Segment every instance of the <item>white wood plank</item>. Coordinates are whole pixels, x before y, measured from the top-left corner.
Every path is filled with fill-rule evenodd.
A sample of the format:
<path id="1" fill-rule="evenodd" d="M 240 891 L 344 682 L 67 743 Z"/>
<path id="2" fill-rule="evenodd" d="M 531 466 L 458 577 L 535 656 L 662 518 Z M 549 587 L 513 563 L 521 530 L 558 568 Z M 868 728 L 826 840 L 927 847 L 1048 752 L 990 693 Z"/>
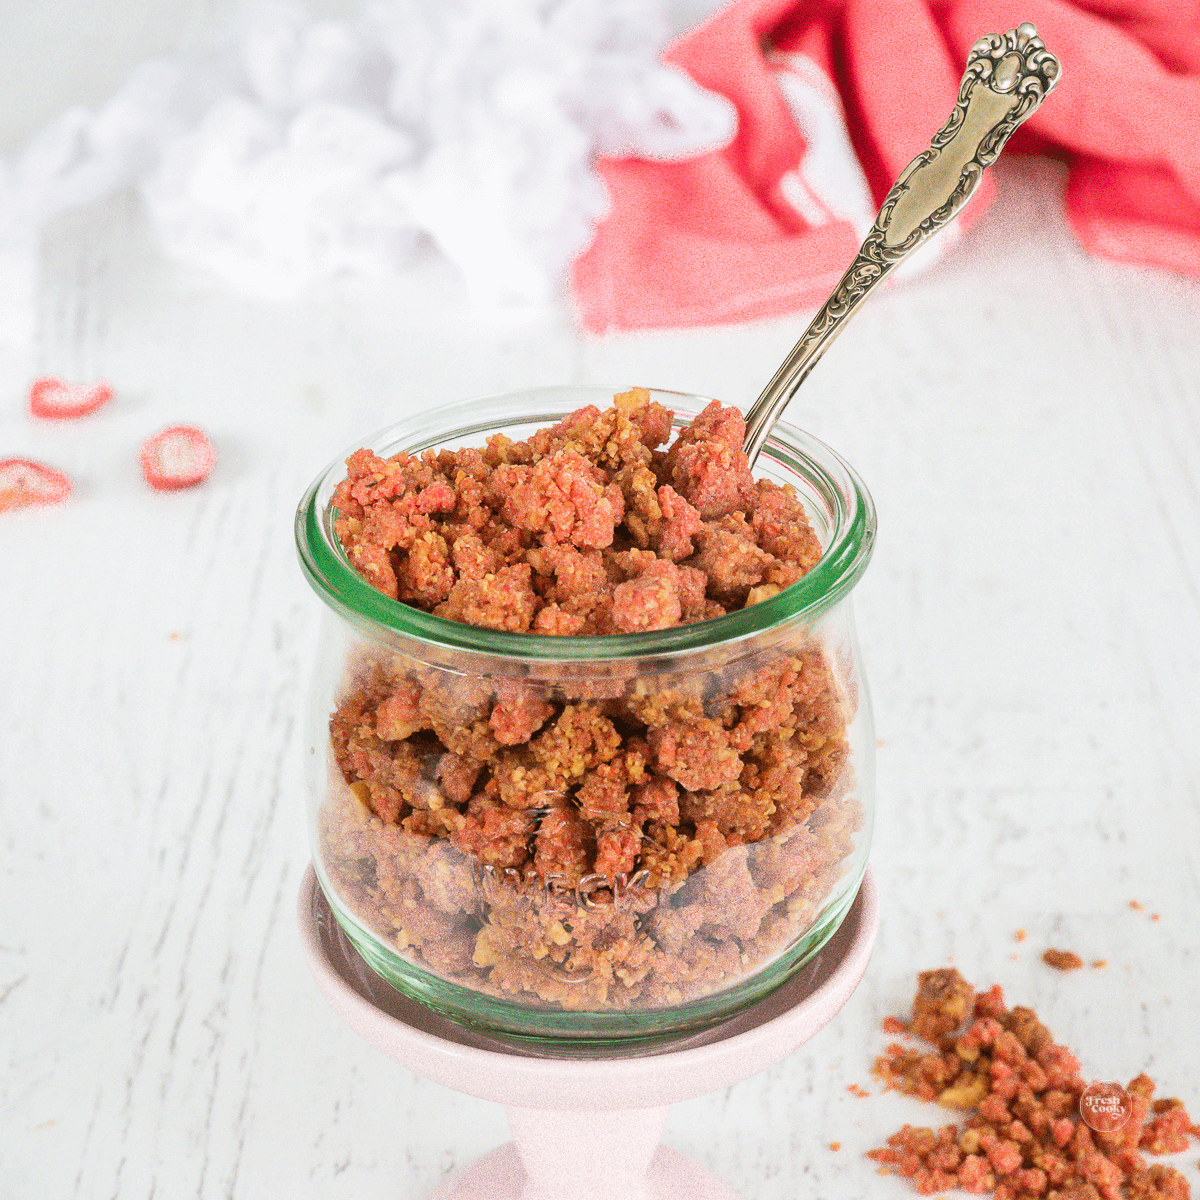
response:
<path id="1" fill-rule="evenodd" d="M 10 367 L 0 387 L 0 448 L 61 464 L 81 485 L 70 505 L 0 519 L 0 679 L 0 1062 L 0 1195 L 19 1197 L 412 1197 L 507 1136 L 501 1111 L 395 1069 L 342 1027 L 307 980 L 291 918 L 305 858 L 299 725 L 318 612 L 293 559 L 290 515 L 303 487 L 341 447 L 418 404 L 552 381 L 649 382 L 748 402 L 802 328 L 803 316 L 738 328 L 581 341 L 563 312 L 505 325 L 469 312 L 450 273 L 431 262 L 401 288 L 337 289 L 288 308 L 241 301 L 160 259 L 132 198 L 58 221 L 45 245 L 42 340 L 33 363 Z M 855 1000 L 812 1044 L 763 1076 L 673 1110 L 666 1139 L 759 1200 L 811 1195 L 905 1195 L 860 1155 L 905 1120 L 936 1124 L 941 1113 L 895 1098 L 850 1096 L 884 1042 L 878 1019 L 906 1003 L 915 971 L 953 959 L 979 984 L 999 980 L 1081 1053 L 1086 1072 L 1125 1079 L 1143 1069 L 1200 1109 L 1200 1049 L 1193 1023 L 1200 978 L 1193 915 L 1200 900 L 1196 677 L 1200 658 L 1200 359 L 1200 287 L 1160 274 L 1091 261 L 1076 248 L 1058 210 L 1058 169 L 1033 162 L 1004 170 L 998 207 L 940 267 L 874 301 L 811 377 L 789 416 L 842 450 L 867 479 L 881 510 L 878 554 L 859 591 L 858 609 L 881 740 L 874 862 L 887 902 L 877 955 Z M 136 445 L 154 427 L 177 419 L 197 419 L 213 432 L 222 460 L 206 487 L 170 497 L 149 493 L 136 473 Z M 111 409 L 71 427 L 37 427 L 23 415 L 22 387 L 30 369 L 112 377 L 121 394 Z M 1110 962 L 1104 970 L 1057 975 L 1037 960 L 1051 943 Z"/>

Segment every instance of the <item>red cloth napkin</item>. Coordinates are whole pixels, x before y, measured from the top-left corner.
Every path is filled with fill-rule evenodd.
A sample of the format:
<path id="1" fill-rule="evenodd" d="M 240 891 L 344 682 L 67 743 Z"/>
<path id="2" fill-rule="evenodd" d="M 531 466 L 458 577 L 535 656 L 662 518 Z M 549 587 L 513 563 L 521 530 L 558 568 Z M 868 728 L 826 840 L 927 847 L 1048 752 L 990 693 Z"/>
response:
<path id="1" fill-rule="evenodd" d="M 1085 247 L 1097 255 L 1200 276 L 1200 5 L 1191 0 L 834 0 L 738 0 L 666 50 L 664 58 L 737 105 L 739 132 L 726 148 L 681 163 L 612 158 L 598 164 L 612 202 L 592 244 L 573 265 L 572 286 L 581 321 L 588 331 L 715 324 L 780 314 L 821 302 L 854 255 L 865 229 L 839 210 L 855 204 L 822 193 L 822 164 L 838 137 L 820 132 L 810 149 L 786 96 L 787 62 L 799 63 L 803 95 L 814 96 L 812 74 L 825 72 L 831 111 L 841 117 L 868 189 L 861 199 L 874 212 L 901 169 L 924 148 L 951 111 L 969 49 L 979 36 L 1031 21 L 1063 65 L 1062 83 L 1011 140 L 1009 149 L 1056 154 L 1070 163 L 1065 203 L 1070 224 Z M 987 176 L 959 223 L 976 220 L 992 198 Z"/>

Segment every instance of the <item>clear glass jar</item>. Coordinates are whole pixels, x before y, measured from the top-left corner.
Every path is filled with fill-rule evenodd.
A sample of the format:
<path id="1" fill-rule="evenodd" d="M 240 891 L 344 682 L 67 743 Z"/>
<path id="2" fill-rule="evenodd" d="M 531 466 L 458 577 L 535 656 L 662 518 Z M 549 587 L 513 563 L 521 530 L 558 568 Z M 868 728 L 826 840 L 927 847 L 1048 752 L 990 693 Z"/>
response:
<path id="1" fill-rule="evenodd" d="M 876 521 L 871 499 L 852 469 L 817 439 L 780 423 L 766 444 L 754 473 L 795 488 L 822 545 L 822 558 L 798 583 L 750 607 L 698 623 L 622 636 L 566 637 L 501 632 L 444 619 L 389 598 L 354 572 L 333 532 L 332 492 L 346 473 L 342 455 L 317 478 L 298 507 L 295 533 L 304 573 L 326 606 L 309 704 L 309 823 L 316 873 L 336 918 L 366 962 L 393 987 L 462 1023 L 583 1053 L 631 1047 L 713 1024 L 769 993 L 805 965 L 836 930 L 856 894 L 866 863 L 873 811 L 874 735 L 849 598 L 871 555 Z M 460 403 L 403 420 L 362 443 L 379 455 L 481 445 L 494 432 L 519 440 L 588 404 L 607 407 L 613 394 L 598 388 L 551 387 Z M 640 810 L 594 824 L 564 814 L 600 763 L 570 732 L 589 722 L 643 758 L 652 746 L 678 786 L 680 818 Z M 364 782 L 350 782 L 337 762 L 349 739 L 391 759 L 403 813 L 438 813 L 467 831 L 452 838 L 411 831 L 374 814 Z M 485 779 L 539 768 L 555 776 L 553 802 L 533 808 L 496 805 L 470 818 L 466 797 Z M 496 706 L 530 703 L 552 714 L 528 746 L 497 745 L 489 731 Z M 747 750 L 723 767 L 723 788 L 711 790 L 708 732 L 741 725 Z M 632 868 L 608 876 L 593 869 L 601 837 L 635 837 Z M 650 397 L 673 411 L 678 429 L 708 403 L 695 396 L 653 390 Z M 567 821 L 576 854 L 549 853 Z M 485 851 L 468 835 L 492 821 Z M 456 766 L 484 761 L 476 777 Z"/>

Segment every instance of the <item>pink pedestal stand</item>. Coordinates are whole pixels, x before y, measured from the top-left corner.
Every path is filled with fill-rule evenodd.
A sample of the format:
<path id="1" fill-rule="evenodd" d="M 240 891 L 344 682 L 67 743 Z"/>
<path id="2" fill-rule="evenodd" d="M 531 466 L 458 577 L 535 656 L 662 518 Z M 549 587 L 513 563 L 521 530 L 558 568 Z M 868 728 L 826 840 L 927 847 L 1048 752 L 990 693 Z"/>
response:
<path id="1" fill-rule="evenodd" d="M 298 917 L 306 955 L 321 991 L 344 1020 L 373 1047 L 416 1072 L 467 1094 L 505 1105 L 515 1139 L 452 1176 L 428 1200 L 737 1200 L 722 1181 L 658 1143 L 669 1104 L 728 1086 L 775 1064 L 819 1031 L 847 1001 L 863 975 L 872 949 L 878 921 L 877 891 L 869 867 L 851 909 L 834 937 L 796 977 L 759 1003 L 715 1027 L 627 1057 L 595 1059 L 548 1057 L 526 1046 L 461 1027 L 390 988 L 367 967 L 337 926 L 310 866 L 301 887 Z"/>

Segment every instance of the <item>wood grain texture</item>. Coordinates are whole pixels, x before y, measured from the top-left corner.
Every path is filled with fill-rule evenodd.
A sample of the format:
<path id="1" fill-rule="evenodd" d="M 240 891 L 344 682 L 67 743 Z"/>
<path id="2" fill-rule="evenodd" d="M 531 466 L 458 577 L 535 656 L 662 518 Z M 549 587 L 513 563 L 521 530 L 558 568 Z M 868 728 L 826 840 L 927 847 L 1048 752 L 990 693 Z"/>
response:
<path id="1" fill-rule="evenodd" d="M 803 316 L 734 328 L 582 340 L 564 312 L 504 323 L 469 311 L 450 272 L 431 261 L 399 288 L 334 288 L 290 308 L 241 301 L 159 257 L 135 199 L 125 196 L 56 222 L 44 245 L 41 342 L 32 361 L 0 363 L 0 452 L 42 458 L 73 473 L 80 487 L 69 505 L 0 518 L 0 845 L 0 1196 L 133 1200 L 223 1197 L 413 1198 L 507 1136 L 502 1111 L 405 1073 L 361 1045 L 321 1002 L 301 960 L 291 911 L 306 852 L 300 729 L 319 606 L 299 574 L 291 539 L 292 511 L 305 485 L 342 447 L 418 405 L 549 382 L 662 385 L 748 403 L 801 331 Z M 665 1139 L 758 1200 L 908 1195 L 860 1156 L 904 1120 L 938 1124 L 941 1112 L 894 1097 L 853 1098 L 885 1040 L 878 1020 L 907 1003 L 915 971 L 951 960 L 979 984 L 999 981 L 1081 1054 L 1086 1074 L 1123 1080 L 1144 1069 L 1200 1110 L 1200 1040 L 1197 1036 L 1200 781 L 1200 288 L 1163 275 L 1089 260 L 1074 245 L 1059 211 L 1060 171 L 1040 161 L 1002 168 L 998 206 L 939 267 L 873 301 L 827 355 L 788 413 L 853 461 L 874 492 L 880 515 L 879 551 L 858 592 L 858 616 L 880 736 L 875 865 L 885 905 L 878 949 L 863 986 L 836 1021 L 784 1064 L 734 1088 L 673 1108 Z M 146 433 L 180 419 L 206 425 L 222 457 L 207 486 L 175 495 L 151 494 L 139 478 L 135 450 Z M 24 415 L 23 388 L 34 370 L 113 379 L 119 400 L 83 423 L 39 427 Z M 1063 976 L 1040 964 L 1048 944 L 1110 965 Z"/>

